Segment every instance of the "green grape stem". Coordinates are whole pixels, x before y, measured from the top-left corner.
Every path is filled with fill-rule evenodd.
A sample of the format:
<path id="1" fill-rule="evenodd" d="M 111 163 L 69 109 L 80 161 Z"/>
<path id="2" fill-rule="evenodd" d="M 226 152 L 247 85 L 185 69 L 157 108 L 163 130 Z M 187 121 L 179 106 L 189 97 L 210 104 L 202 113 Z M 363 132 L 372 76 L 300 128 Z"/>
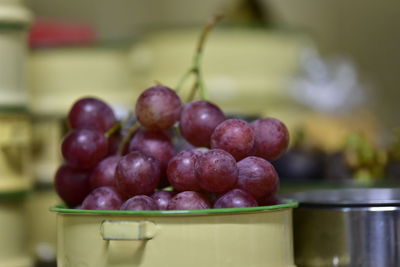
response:
<path id="1" fill-rule="evenodd" d="M 118 147 L 117 155 L 122 155 L 124 151 L 124 149 L 130 140 L 132 135 L 133 135 L 140 126 L 140 125 L 136 120 L 135 124 L 132 125 L 132 127 L 130 127 L 128 132 L 126 136 L 125 135 L 121 142 Z"/>
<path id="2" fill-rule="evenodd" d="M 214 27 L 223 17 L 222 15 L 215 15 L 211 20 L 203 29 L 198 40 L 196 48 L 192 66 L 182 77 L 175 88 L 176 92 L 179 92 L 188 78 L 192 75 L 194 75 L 195 79 L 188 96 L 187 103 L 193 100 L 197 92 L 199 92 L 201 99 L 206 99 L 207 98 L 205 90 L 205 86 L 203 77 L 201 69 L 202 56 L 206 40 L 210 32 Z"/>
<path id="3" fill-rule="evenodd" d="M 118 131 L 119 130 L 120 130 L 122 126 L 121 122 L 118 122 L 114 124 L 110 129 L 105 132 L 105 137 L 108 138 Z"/>

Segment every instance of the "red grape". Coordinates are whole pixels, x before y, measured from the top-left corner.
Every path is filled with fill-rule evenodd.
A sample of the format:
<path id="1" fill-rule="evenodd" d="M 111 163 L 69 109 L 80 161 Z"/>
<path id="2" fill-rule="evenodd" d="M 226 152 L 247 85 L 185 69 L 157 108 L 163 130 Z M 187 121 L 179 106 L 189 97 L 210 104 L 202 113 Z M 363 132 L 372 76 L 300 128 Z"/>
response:
<path id="1" fill-rule="evenodd" d="M 180 193 L 179 193 L 172 198 L 168 206 L 168 210 L 185 210 L 202 209 L 206 209 L 210 208 L 210 205 L 205 198 L 198 193 L 193 191 L 185 191 Z"/>
<path id="2" fill-rule="evenodd" d="M 135 134 L 130 142 L 129 151 L 138 150 L 149 156 L 151 156 L 158 160 L 161 165 L 166 167 L 169 161 L 174 155 L 174 147 L 172 143 L 170 138 L 165 133 L 161 132 L 153 132 L 140 128 Z"/>
<path id="3" fill-rule="evenodd" d="M 239 170 L 239 176 L 237 182 L 237 187 L 246 191 L 252 195 L 256 199 L 260 201 L 269 195 L 273 195 L 276 191 L 279 183 L 279 179 L 277 174 L 272 164 L 265 160 L 265 159 L 253 156 L 250 156 L 238 162 L 237 166 Z"/>
<path id="4" fill-rule="evenodd" d="M 104 102 L 98 99 L 94 98 L 83 98 L 74 103 L 68 115 L 68 119 L 70 127 L 74 129 L 85 129 L 96 130 L 102 132 L 104 132 L 111 128 L 116 122 L 116 119 L 112 109 Z"/>
<path id="5" fill-rule="evenodd" d="M 179 125 L 182 136 L 190 143 L 196 146 L 203 147 L 210 147 L 210 139 L 212 134 L 214 130 L 221 122 L 225 120 L 225 116 L 223 112 L 215 105 L 207 101 L 200 100 L 196 100 L 185 104 L 182 110 L 180 118 L 180 123 Z"/>
<path id="6" fill-rule="evenodd" d="M 239 160 L 249 155 L 254 145 L 254 133 L 252 129 L 248 123 L 242 120 L 236 119 L 230 119 L 223 122 L 216 127 L 211 137 L 211 147 L 214 148 L 222 149 L 228 152 L 237 160 Z"/>
<path id="7" fill-rule="evenodd" d="M 167 210 L 168 205 L 170 201 L 175 194 L 175 193 L 171 191 L 161 190 L 162 191 L 158 191 L 152 194 L 151 197 L 155 201 L 157 205 L 159 210 Z"/>
<path id="8" fill-rule="evenodd" d="M 60 197 L 68 206 L 73 207 L 79 205 L 87 195 L 90 191 L 89 186 L 89 172 L 85 170 L 80 170 L 64 164 L 57 171 L 55 175 L 55 187 L 56 191 Z"/>
<path id="9" fill-rule="evenodd" d="M 63 141 L 62 146 L 62 153 L 68 164 L 74 167 L 84 169 L 88 169 L 92 168 L 107 155 L 108 151 L 108 143 L 107 139 L 104 134 L 98 131 L 83 129 L 79 130 L 73 130 L 67 135 Z"/>
<path id="10" fill-rule="evenodd" d="M 287 129 L 285 125 L 280 121 L 276 119 L 272 118 L 262 118 L 254 121 L 250 124 L 254 131 L 255 137 L 255 141 L 253 151 L 255 156 L 261 157 L 270 161 L 274 160 L 280 157 L 286 150 L 288 146 L 289 142 L 289 134 Z"/>
<path id="11" fill-rule="evenodd" d="M 116 184 L 119 191 L 124 197 L 129 198 L 136 195 L 145 195 L 153 193 L 159 182 L 160 178 L 160 167 L 158 162 L 152 157 L 144 154 L 138 151 L 134 151 L 122 157 L 117 166 L 116 171 Z"/>
<path id="12" fill-rule="evenodd" d="M 244 207 L 253 207 L 258 206 L 257 202 L 252 195 L 243 190 L 239 189 L 234 189 L 226 193 L 217 200 L 214 205 L 214 208 L 225 208 Z"/>
<path id="13" fill-rule="evenodd" d="M 168 180 L 175 190 L 180 191 L 197 191 L 202 190 L 198 182 L 195 167 L 195 163 L 198 157 L 203 152 L 193 149 L 191 150 L 183 150 L 170 160 L 168 166 L 167 170 Z"/>
<path id="14" fill-rule="evenodd" d="M 221 193 L 226 192 L 233 188 L 236 182 L 238 175 L 238 170 L 235 159 L 227 152 L 219 149 L 213 149 L 199 155 L 195 165 L 196 170 L 197 178 L 201 187 L 206 190 L 210 192 Z"/>
<path id="15" fill-rule="evenodd" d="M 93 190 L 85 199 L 82 204 L 81 209 L 96 210 L 118 210 L 123 202 L 121 197 L 116 190 L 112 187 L 108 187 L 99 187 Z"/>
<path id="16" fill-rule="evenodd" d="M 164 187 L 168 185 L 167 179 L 165 174 L 168 162 L 174 155 L 174 147 L 169 137 L 165 133 L 161 132 L 153 132 L 143 129 L 139 129 L 135 134 L 130 143 L 129 147 L 129 151 L 133 151 L 138 150 L 145 154 L 154 158 L 160 163 L 161 173 L 161 182 Z"/>
<path id="17" fill-rule="evenodd" d="M 123 210 L 158 210 L 158 208 L 157 204 L 154 199 L 148 196 L 144 195 L 138 195 L 129 199 L 123 203 L 120 209 Z"/>
<path id="18" fill-rule="evenodd" d="M 140 95 L 137 101 L 135 110 L 138 121 L 145 127 L 154 131 L 164 130 L 170 128 L 177 121 L 178 121 L 181 110 L 182 103 L 178 95 L 172 90 L 165 86 L 157 85 L 146 90 Z"/>
<path id="19" fill-rule="evenodd" d="M 90 186 L 91 190 L 92 190 L 98 187 L 105 186 L 115 186 L 115 177 L 116 167 L 118 163 L 121 158 L 121 156 L 115 155 L 116 156 L 111 156 L 104 159 L 95 167 L 91 173 L 89 181 Z"/>

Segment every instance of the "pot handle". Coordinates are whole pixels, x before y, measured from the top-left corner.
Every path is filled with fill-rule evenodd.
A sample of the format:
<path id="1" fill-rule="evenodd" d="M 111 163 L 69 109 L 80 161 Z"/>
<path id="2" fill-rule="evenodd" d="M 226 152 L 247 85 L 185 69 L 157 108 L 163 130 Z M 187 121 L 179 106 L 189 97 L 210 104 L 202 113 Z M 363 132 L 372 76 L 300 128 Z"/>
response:
<path id="1" fill-rule="evenodd" d="M 106 220 L 102 222 L 100 231 L 102 236 L 103 240 L 148 240 L 153 239 L 155 235 L 157 230 L 157 226 L 154 222 L 148 221 L 122 221 L 110 220 Z"/>

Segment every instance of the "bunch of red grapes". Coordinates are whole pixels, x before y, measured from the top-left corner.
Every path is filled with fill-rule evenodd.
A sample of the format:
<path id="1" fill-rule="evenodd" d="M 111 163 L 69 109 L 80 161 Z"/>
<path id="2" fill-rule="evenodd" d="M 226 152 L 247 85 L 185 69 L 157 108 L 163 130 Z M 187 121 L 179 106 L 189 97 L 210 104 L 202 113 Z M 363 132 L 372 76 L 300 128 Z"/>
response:
<path id="1" fill-rule="evenodd" d="M 216 208 L 249 207 L 276 204 L 275 195 L 279 185 L 279 178 L 274 168 L 269 161 L 275 160 L 286 151 L 289 139 L 288 131 L 283 123 L 273 118 L 262 118 L 249 123 L 240 119 L 228 119 L 218 106 L 205 100 L 196 100 L 183 104 L 176 92 L 162 85 L 158 85 L 145 90 L 138 98 L 135 109 L 136 125 L 141 125 L 131 134 L 116 126 L 121 124 L 116 118 L 112 109 L 103 101 L 93 98 L 84 98 L 77 101 L 72 107 L 68 115 L 68 120 L 71 130 L 64 139 L 62 145 L 62 152 L 65 162 L 58 170 L 55 176 L 55 188 L 62 200 L 70 207 L 82 209 L 113 210 L 182 210 Z M 174 144 L 173 139 L 176 132 L 188 142 L 187 146 L 179 151 Z M 169 190 L 162 190 L 168 186 Z"/>

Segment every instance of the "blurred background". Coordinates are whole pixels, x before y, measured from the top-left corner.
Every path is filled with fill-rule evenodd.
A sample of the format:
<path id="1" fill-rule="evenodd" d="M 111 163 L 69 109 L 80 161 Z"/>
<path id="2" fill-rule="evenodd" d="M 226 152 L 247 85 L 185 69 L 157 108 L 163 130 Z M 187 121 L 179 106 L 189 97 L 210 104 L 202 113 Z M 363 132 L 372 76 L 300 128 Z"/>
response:
<path id="1" fill-rule="evenodd" d="M 65 120 L 69 108 L 76 99 L 83 96 L 97 96 L 111 104 L 121 119 L 133 108 L 137 96 L 157 81 L 174 88 L 183 74 L 189 68 L 200 29 L 215 14 L 225 14 L 225 18 L 210 35 L 205 48 L 203 67 L 208 97 L 229 114 L 251 120 L 258 116 L 271 116 L 282 120 L 290 130 L 292 143 L 288 152 L 274 164 L 280 174 L 282 192 L 308 187 L 398 186 L 400 175 L 400 120 L 398 102 L 400 98 L 400 34 L 399 1 L 389 0 L 382 2 L 370 0 L 343 1 L 291 0 L 149 0 L 145 1 L 133 0 L 79 0 L 62 1 L 40 0 L 0 0 L 0 221 L 6 231 L 0 231 L 0 267 L 27 266 L 55 266 L 55 216 L 48 211 L 48 207 L 60 202 L 54 192 L 52 183 L 55 170 L 62 162 L 59 150 L 60 141 L 68 129 Z"/>

